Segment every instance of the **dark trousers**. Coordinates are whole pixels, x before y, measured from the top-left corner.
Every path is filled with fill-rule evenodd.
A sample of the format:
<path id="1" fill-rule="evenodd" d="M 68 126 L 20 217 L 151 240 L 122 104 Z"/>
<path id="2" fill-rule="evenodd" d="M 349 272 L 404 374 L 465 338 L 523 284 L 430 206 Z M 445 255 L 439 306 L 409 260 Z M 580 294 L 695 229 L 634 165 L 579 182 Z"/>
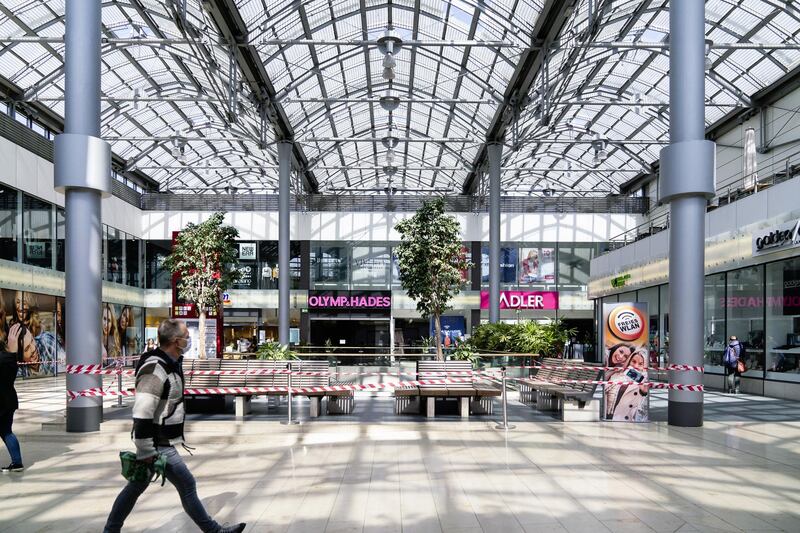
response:
<path id="1" fill-rule="evenodd" d="M 741 380 L 741 375 L 738 371 L 737 367 L 733 367 L 725 366 L 725 385 L 724 389 L 726 393 L 730 393 L 735 391 L 739 389 Z"/>
<path id="2" fill-rule="evenodd" d="M 184 510 L 201 530 L 205 533 L 216 533 L 221 529 L 220 525 L 209 516 L 197 494 L 195 479 L 174 447 L 158 447 L 158 451 L 167 457 L 166 477 L 175 487 L 178 491 Z M 115 501 L 104 529 L 104 533 L 116 533 L 120 531 L 125 520 L 132 510 L 139 496 L 147 489 L 150 483 L 128 482 Z"/>

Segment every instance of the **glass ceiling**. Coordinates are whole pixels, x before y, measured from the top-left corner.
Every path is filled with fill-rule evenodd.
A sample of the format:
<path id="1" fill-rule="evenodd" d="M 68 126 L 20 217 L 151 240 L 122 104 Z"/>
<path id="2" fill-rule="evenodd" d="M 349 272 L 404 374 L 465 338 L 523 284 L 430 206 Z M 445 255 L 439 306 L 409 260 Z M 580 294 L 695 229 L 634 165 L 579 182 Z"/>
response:
<path id="1" fill-rule="evenodd" d="M 504 100 L 522 77 L 517 70 L 535 38 L 544 0 L 233 0 L 104 0 L 102 133 L 129 170 L 138 170 L 158 182 L 161 191 L 188 192 L 271 192 L 277 189 L 277 122 L 292 131 L 305 166 L 298 173 L 313 174 L 321 194 L 380 194 L 389 188 L 399 194 L 460 194 L 494 123 L 506 121 L 502 187 L 509 194 L 606 195 L 656 162 L 668 135 L 668 56 L 667 51 L 668 13 L 666 0 L 593 1 L 600 11 L 590 14 L 588 0 L 576 1 L 554 45 L 541 52 L 544 61 L 525 91 L 526 99 L 516 108 Z M 64 0 L 3 0 L 0 9 L 0 78 L 23 95 L 18 107 L 42 105 L 63 116 Z M 710 48 L 706 119 L 710 126 L 736 109 L 749 107 L 749 97 L 797 67 L 800 51 Z M 797 43 L 800 17 L 779 0 L 710 0 L 706 2 L 706 34 L 713 43 Z M 270 95 L 255 95 L 240 64 L 243 50 L 260 59 Z M 231 47 L 213 13 L 231 8 L 246 27 L 246 37 Z M 391 27 L 392 57 L 379 43 Z M 565 10 L 571 2 L 547 2 Z M 584 46 L 588 43 L 616 43 L 612 46 Z M 302 180 L 292 184 L 301 193 Z"/>

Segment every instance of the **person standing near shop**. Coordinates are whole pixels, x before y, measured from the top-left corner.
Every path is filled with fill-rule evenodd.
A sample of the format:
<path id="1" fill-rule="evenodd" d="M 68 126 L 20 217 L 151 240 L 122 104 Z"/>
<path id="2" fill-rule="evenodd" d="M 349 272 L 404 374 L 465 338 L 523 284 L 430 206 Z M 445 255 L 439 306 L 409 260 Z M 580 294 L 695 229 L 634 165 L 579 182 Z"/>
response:
<path id="1" fill-rule="evenodd" d="M 186 324 L 179 320 L 169 319 L 162 322 L 158 329 L 159 347 L 142 355 L 136 370 L 136 392 L 133 410 L 133 440 L 136 447 L 137 460 L 147 463 L 153 463 L 159 454 L 167 458 L 166 477 L 178 490 L 184 510 L 203 533 L 239 533 L 245 529 L 245 523 L 229 526 L 220 525 L 209 516 L 198 496 L 195 479 L 174 446 L 184 444 L 184 418 L 182 356 L 190 348 L 191 340 Z M 136 482 L 130 481 L 121 492 L 114 503 L 104 529 L 105 533 L 119 532 L 139 497 L 149 486 L 149 482 Z"/>
<path id="2" fill-rule="evenodd" d="M 5 340 L 0 340 L 0 435 L 11 457 L 11 463 L 1 469 L 3 473 L 23 471 L 22 456 L 18 440 L 12 431 L 14 413 L 18 408 L 18 399 L 14 384 L 18 372 L 17 354 L 8 351 Z"/>
<path id="3" fill-rule="evenodd" d="M 741 375 L 739 365 L 740 360 L 743 360 L 744 354 L 744 347 L 735 335 L 731 335 L 729 339 L 729 343 L 724 352 L 723 357 L 723 362 L 725 370 L 725 393 L 739 394 L 740 380 Z"/>

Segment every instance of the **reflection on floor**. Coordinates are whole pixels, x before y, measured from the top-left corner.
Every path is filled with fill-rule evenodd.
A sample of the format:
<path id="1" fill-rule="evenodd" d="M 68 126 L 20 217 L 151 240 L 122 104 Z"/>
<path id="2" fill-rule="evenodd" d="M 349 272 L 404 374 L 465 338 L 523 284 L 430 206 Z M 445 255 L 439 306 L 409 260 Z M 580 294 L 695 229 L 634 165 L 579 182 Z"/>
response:
<path id="1" fill-rule="evenodd" d="M 199 495 L 219 521 L 248 521 L 248 531 L 532 532 L 659 531 L 800 531 L 800 403 L 748 396 L 706 395 L 706 426 L 695 429 L 672 428 L 661 421 L 638 425 L 558 422 L 512 400 L 508 410 L 516 428 L 507 434 L 494 430 L 495 416 L 462 421 L 443 406 L 436 420 L 393 415 L 391 397 L 358 397 L 353 416 L 324 417 L 288 427 L 277 423 L 286 417 L 286 402 L 268 409 L 264 400 L 254 402 L 254 414 L 241 424 L 229 414 L 191 415 L 187 436 L 196 451 L 185 458 L 198 480 Z M 60 422 L 64 407 L 64 379 L 18 382 L 22 407 L 14 427 L 21 439 L 27 468 L 24 473 L 0 475 L 0 531 L 100 531 L 112 501 L 123 485 L 116 452 L 130 447 L 130 399 L 121 410 L 112 407 L 116 399 L 106 400 L 106 420 L 99 434 L 67 435 L 51 424 L 43 431 L 42 422 Z M 127 523 L 128 531 L 193 531 L 172 488 L 153 485 L 141 499 Z M 655 392 L 651 408 L 655 419 L 666 419 L 666 393 Z M 294 410 L 304 418 L 308 411 L 307 401 L 297 400 Z"/>

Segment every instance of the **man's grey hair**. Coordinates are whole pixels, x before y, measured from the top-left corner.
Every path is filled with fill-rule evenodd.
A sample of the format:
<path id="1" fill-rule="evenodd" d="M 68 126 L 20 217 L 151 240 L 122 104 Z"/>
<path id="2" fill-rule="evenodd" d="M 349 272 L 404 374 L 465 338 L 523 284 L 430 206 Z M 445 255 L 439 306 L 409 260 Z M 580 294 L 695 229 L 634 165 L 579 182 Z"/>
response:
<path id="1" fill-rule="evenodd" d="M 184 325 L 183 321 L 176 319 L 167 319 L 162 321 L 158 329 L 158 340 L 160 345 L 165 346 L 171 344 L 175 339 L 182 338 L 183 336 L 182 326 Z"/>

